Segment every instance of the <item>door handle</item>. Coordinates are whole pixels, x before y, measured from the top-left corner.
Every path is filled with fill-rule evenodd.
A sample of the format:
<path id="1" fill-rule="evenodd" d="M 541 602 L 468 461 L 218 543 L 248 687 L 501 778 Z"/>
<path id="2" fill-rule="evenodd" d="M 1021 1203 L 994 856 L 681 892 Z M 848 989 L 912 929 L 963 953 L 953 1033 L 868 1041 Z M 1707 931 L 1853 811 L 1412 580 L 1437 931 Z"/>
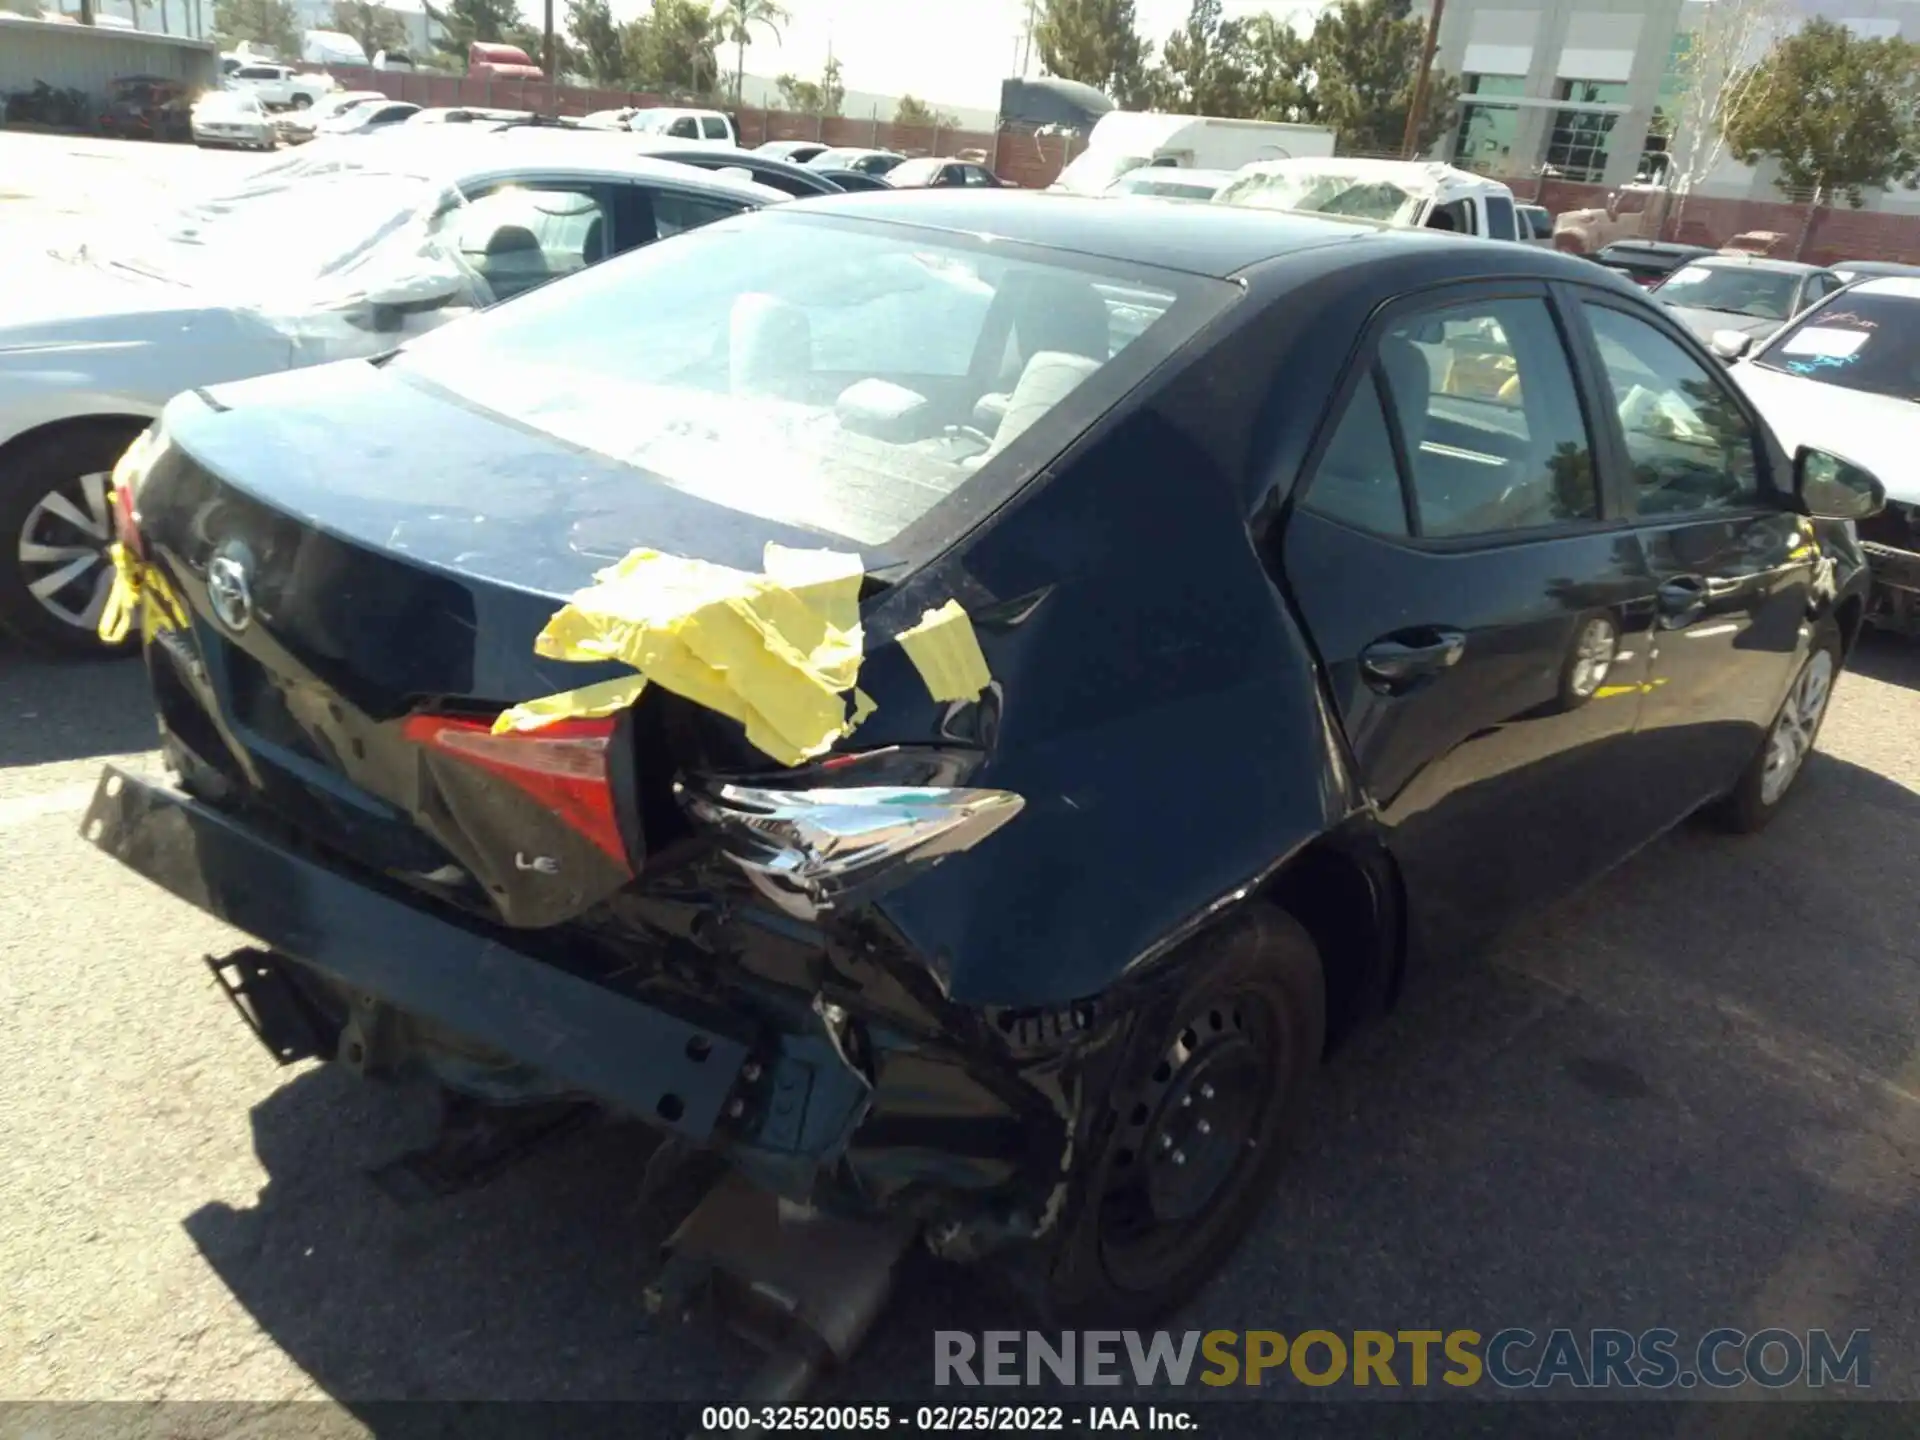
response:
<path id="1" fill-rule="evenodd" d="M 1697 616 L 1705 607 L 1710 591 L 1709 583 L 1701 576 L 1683 575 L 1670 578 L 1659 585 L 1656 592 L 1658 608 L 1663 620 L 1670 623 L 1683 623 Z"/>
<path id="2" fill-rule="evenodd" d="M 1421 627 L 1396 632 L 1373 642 L 1361 651 L 1359 661 L 1361 672 L 1369 687 L 1386 694 L 1401 694 L 1458 663 L 1465 649 L 1466 637 L 1461 631 L 1440 627 Z"/>

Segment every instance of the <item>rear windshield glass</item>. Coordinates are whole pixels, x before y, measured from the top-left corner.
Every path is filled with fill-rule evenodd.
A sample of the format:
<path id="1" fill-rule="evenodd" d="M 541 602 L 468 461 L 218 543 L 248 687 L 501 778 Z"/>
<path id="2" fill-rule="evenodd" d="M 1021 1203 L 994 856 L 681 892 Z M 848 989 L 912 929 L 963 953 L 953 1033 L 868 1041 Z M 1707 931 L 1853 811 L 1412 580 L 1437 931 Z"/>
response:
<path id="1" fill-rule="evenodd" d="M 1920 400 L 1920 281 L 1882 282 L 1902 287 L 1900 293 L 1854 294 L 1840 297 L 1789 328 L 1753 363 L 1849 389 L 1909 400 Z"/>
<path id="2" fill-rule="evenodd" d="M 1068 257 L 1041 262 L 919 230 L 780 219 L 773 211 L 719 223 L 608 262 L 409 345 L 391 364 L 509 418 L 644 471 L 663 483 L 735 510 L 879 548 L 997 465 L 1004 451 L 1061 406 L 1080 416 L 1128 387 L 1232 290 L 1219 284 L 1153 270 L 1117 274 Z"/>

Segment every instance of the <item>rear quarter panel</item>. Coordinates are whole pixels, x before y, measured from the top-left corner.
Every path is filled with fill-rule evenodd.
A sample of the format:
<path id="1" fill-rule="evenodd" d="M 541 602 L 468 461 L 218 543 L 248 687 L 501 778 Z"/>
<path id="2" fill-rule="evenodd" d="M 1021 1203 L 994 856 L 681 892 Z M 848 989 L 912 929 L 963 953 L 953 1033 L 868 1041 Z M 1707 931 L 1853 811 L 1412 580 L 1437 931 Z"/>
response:
<path id="1" fill-rule="evenodd" d="M 1245 422 L 1245 393 L 1209 363 L 1112 417 L 961 549 L 886 598 L 869 618 L 869 660 L 861 683 L 881 706 L 858 737 L 863 745 L 944 737 L 979 741 L 990 757 L 968 783 L 1014 790 L 1027 804 L 1014 823 L 880 902 L 903 936 L 934 963 L 951 998 L 966 1004 L 1050 1005 L 1101 993 L 1185 923 L 1333 824 L 1353 806 L 1339 743 L 1327 728 L 1312 662 L 1285 601 L 1260 563 L 1244 505 L 1245 425 L 1211 423 L 1222 403 Z M 888 638 L 952 595 L 971 612 L 995 682 L 979 703 L 930 708 L 911 666 Z"/>

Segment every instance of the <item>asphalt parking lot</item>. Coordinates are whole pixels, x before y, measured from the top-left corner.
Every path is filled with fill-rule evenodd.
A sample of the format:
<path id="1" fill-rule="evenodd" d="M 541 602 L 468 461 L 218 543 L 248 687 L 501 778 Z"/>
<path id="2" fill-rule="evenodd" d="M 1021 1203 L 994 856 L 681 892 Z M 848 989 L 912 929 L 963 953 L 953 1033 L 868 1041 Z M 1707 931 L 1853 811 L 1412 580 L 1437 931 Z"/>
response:
<path id="1" fill-rule="evenodd" d="M 1869 636 L 1788 811 L 1764 836 L 1736 840 L 1683 828 L 1480 956 L 1416 976 L 1399 1012 L 1361 1035 L 1325 1072 L 1308 1139 L 1235 1264 L 1172 1324 L 1174 1329 L 1622 1328 L 1872 1331 L 1872 1394 L 1920 1400 L 1920 647 Z M 43 664 L 0 646 L 0 1400 L 726 1399 L 754 1367 L 745 1347 L 646 1314 L 641 1295 L 675 1215 L 638 1198 L 648 1143 L 643 1131 L 610 1124 L 563 1141 L 483 1191 L 400 1208 L 373 1188 L 367 1169 L 427 1138 L 427 1096 L 357 1084 L 328 1068 L 279 1069 L 234 1019 L 197 958 L 242 942 L 127 874 L 76 833 L 104 759 L 157 770 L 137 664 Z M 848 1401 L 925 1398 L 935 1328 L 1005 1329 L 1025 1318 L 960 1272 L 916 1260 L 885 1325 L 826 1397 Z M 46 184 L 22 200 L 0 200 L 0 236 L 102 213 Z M 1712 1433 L 1771 1433 L 1767 1407 L 1743 1407 Z M 238 158 L 147 146 L 182 173 Z M 21 190 L 14 146 L 41 137 L 0 136 L 0 187 Z M 98 162 L 143 171 L 146 155 Z"/>

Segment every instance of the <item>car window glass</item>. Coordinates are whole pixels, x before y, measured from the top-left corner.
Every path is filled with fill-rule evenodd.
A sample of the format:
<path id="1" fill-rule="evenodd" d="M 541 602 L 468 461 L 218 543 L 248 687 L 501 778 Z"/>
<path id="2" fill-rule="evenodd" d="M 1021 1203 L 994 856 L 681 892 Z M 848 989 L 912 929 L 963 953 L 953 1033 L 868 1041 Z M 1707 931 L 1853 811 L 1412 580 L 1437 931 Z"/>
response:
<path id="1" fill-rule="evenodd" d="M 1419 532 L 1432 538 L 1494 533 L 1596 518 L 1599 508 L 1589 438 L 1561 335 L 1544 300 L 1484 300 L 1421 313 L 1394 326 L 1381 340 L 1379 358 L 1409 464 Z"/>
<path id="2" fill-rule="evenodd" d="M 1193 277 L 1146 270 L 1123 281 L 1052 256 L 1030 261 L 907 227 L 847 228 L 746 215 L 637 252 L 408 345 L 395 363 L 482 406 L 633 467 L 635 485 L 664 484 L 718 504 L 870 546 L 882 545 L 984 472 L 1006 474 L 1013 452 L 1036 457 L 1076 432 L 1053 421 L 1053 411 L 1088 406 L 1080 387 L 1132 386 L 1164 349 L 1137 338 L 1161 329 L 1168 347 L 1192 335 L 1198 316 L 1171 317 L 1181 292 L 1221 299 L 1231 292 Z M 1021 328 L 1033 352 L 1008 393 L 972 369 L 992 319 Z M 1115 332 L 1137 337 L 1114 357 Z M 459 344 L 434 343 L 461 326 Z"/>
<path id="3" fill-rule="evenodd" d="M 582 269 L 604 257 L 608 250 L 610 225 L 595 194 L 589 190 L 508 186 L 487 193 L 449 213 L 441 229 L 451 228 L 460 261 L 484 281 L 494 300 L 503 300 Z"/>
<path id="4" fill-rule="evenodd" d="M 1512 202 L 1503 196 L 1488 195 L 1485 201 L 1489 237 L 1498 240 L 1512 240 L 1518 238 Z"/>
<path id="5" fill-rule="evenodd" d="M 722 117 L 714 116 L 702 117 L 701 124 L 704 135 L 709 139 L 729 139 L 729 134 L 727 123 Z"/>
<path id="6" fill-rule="evenodd" d="M 652 199 L 656 239 L 664 239 L 740 213 L 746 207 L 733 202 L 668 192 L 654 192 Z"/>
<path id="7" fill-rule="evenodd" d="M 1408 529 L 1402 488 L 1379 388 L 1371 371 L 1361 381 L 1315 471 L 1303 504 L 1316 512 L 1379 534 L 1407 535 Z"/>
<path id="8" fill-rule="evenodd" d="M 1586 307 L 1633 469 L 1639 513 L 1658 516 L 1749 505 L 1756 500 L 1760 489 L 1755 433 L 1728 387 L 1656 326 L 1609 307 L 1590 304 Z"/>
<path id="9" fill-rule="evenodd" d="M 676 138 L 699 138 L 699 131 L 695 120 L 691 117 L 682 116 L 672 121 L 666 132 L 670 136 Z"/>

